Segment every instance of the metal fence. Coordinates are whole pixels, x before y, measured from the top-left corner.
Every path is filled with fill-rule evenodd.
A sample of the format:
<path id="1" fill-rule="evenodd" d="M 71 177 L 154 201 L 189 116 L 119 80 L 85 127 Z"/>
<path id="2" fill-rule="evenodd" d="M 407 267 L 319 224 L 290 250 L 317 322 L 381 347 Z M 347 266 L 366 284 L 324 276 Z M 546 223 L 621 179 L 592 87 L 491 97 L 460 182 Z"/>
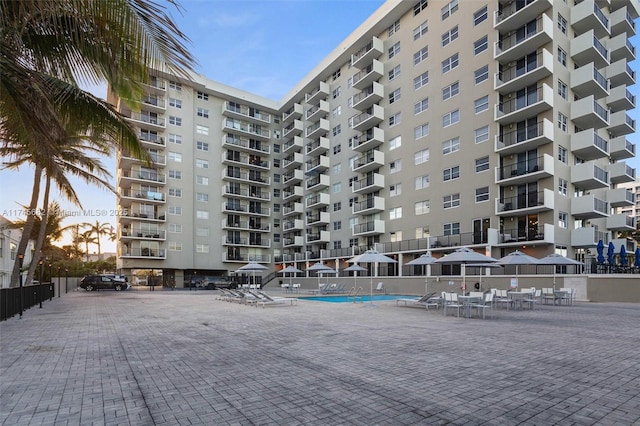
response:
<path id="1" fill-rule="evenodd" d="M 23 311 L 50 300 L 54 297 L 53 283 L 42 283 L 42 285 L 31 285 L 22 287 L 4 288 L 0 289 L 0 320 L 5 320 L 19 314 Z"/>

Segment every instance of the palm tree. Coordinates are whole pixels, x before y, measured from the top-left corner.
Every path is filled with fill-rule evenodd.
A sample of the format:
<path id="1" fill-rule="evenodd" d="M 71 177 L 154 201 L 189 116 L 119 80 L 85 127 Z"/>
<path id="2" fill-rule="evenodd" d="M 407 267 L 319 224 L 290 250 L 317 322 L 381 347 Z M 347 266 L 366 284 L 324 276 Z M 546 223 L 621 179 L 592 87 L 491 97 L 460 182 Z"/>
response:
<path id="1" fill-rule="evenodd" d="M 94 84 L 107 80 L 115 95 L 123 99 L 138 99 L 141 92 L 140 84 L 150 80 L 149 69 L 162 69 L 189 78 L 188 71 L 195 62 L 182 43 L 188 39 L 174 24 L 163 5 L 151 0 L 121 0 L 99 1 L 73 0 L 34 0 L 26 1 L 0 0 L 0 70 L 0 149 L 18 151 L 35 165 L 34 184 L 29 208 L 36 209 L 39 196 L 40 181 L 43 170 L 67 193 L 74 193 L 71 184 L 64 179 L 58 180 L 66 172 L 55 167 L 55 159 L 63 158 L 58 142 L 76 134 L 67 128 L 79 118 L 83 123 L 89 117 L 93 135 L 125 148 L 134 156 L 147 159 L 133 130 L 124 119 L 105 102 L 79 89 L 78 81 Z M 30 236 L 34 219 L 28 216 L 23 235 Z M 28 241 L 25 236 L 18 245 L 17 254 L 24 254 Z M 14 267 L 11 285 L 17 285 L 19 271 Z M 180 10 L 175 0 L 166 0 L 167 4 Z M 1 151 L 0 155 L 7 156 L 12 152 Z"/>
<path id="2" fill-rule="evenodd" d="M 93 232 L 91 230 L 87 230 L 79 234 L 79 241 L 85 244 L 85 261 L 88 262 L 89 260 L 89 244 L 95 244 L 98 240 L 93 236 Z"/>
<path id="3" fill-rule="evenodd" d="M 96 221 L 95 224 L 89 223 L 84 223 L 81 225 L 88 227 L 91 232 L 96 237 L 98 252 L 98 260 L 102 260 L 101 255 L 101 244 L 100 240 L 102 236 L 107 236 L 112 234 L 112 227 L 110 223 L 101 223 L 98 221 Z"/>

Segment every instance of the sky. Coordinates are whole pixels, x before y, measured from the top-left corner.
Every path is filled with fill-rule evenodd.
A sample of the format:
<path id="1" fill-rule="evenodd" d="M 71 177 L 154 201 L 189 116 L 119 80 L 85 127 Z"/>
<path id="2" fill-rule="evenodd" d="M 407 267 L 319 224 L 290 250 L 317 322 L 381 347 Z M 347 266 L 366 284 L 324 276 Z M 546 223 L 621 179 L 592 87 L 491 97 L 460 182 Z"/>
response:
<path id="1" fill-rule="evenodd" d="M 213 80 L 278 101 L 332 51 L 379 7 L 383 4 L 382 0 L 178 0 L 183 9 L 182 14 L 174 9 L 169 10 L 173 19 L 190 40 L 187 46 L 198 61 L 196 71 Z M 117 210 L 115 194 L 72 180 L 82 202 L 82 209 L 61 199 L 57 192 L 52 193 L 69 216 L 63 225 L 87 222 L 109 222 L 115 227 Z M 0 170 L 0 214 L 11 220 L 25 218 L 19 215 L 21 206 L 29 202 L 33 180 L 33 171 L 23 167 L 19 172 Z M 100 97 L 106 97 L 106 86 L 85 88 Z M 103 252 L 116 252 L 115 243 L 103 239 Z M 640 153 L 640 137 L 637 133 L 627 137 Z M 105 158 L 104 163 L 115 177 L 115 158 Z M 640 173 L 640 156 L 626 161 Z M 640 108 L 628 112 L 640 126 Z M 631 88 L 640 103 L 640 83 Z M 640 78 L 639 60 L 631 63 Z M 640 36 L 632 38 L 633 45 L 640 45 Z"/>

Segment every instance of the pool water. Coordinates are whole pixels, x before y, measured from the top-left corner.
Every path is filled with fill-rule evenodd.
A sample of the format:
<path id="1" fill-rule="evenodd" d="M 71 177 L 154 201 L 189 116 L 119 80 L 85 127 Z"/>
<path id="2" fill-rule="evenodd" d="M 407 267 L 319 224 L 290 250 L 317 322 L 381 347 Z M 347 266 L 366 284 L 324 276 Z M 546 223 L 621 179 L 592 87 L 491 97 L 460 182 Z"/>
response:
<path id="1" fill-rule="evenodd" d="M 353 303 L 354 299 L 353 296 L 312 296 L 306 297 L 298 297 L 298 299 L 303 300 L 316 301 L 320 302 L 343 303 L 349 302 Z M 387 301 L 410 297 L 405 295 L 373 295 L 373 301 Z M 359 295 L 356 300 L 358 303 L 363 302 L 370 302 L 371 300 L 370 295 Z"/>

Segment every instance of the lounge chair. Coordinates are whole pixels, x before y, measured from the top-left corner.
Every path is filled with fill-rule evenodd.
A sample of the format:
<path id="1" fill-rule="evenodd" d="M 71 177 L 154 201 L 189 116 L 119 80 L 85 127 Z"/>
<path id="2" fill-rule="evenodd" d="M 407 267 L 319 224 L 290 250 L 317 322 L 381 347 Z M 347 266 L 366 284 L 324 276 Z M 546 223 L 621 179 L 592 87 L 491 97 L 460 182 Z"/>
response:
<path id="1" fill-rule="evenodd" d="M 254 301 L 255 306 L 262 306 L 262 307 L 274 305 L 288 305 L 286 304 L 292 305 L 299 299 L 295 298 L 291 298 L 277 297 L 271 296 L 263 292 L 256 292 L 255 295 L 259 300 Z"/>
<path id="2" fill-rule="evenodd" d="M 376 293 L 386 294 L 386 289 L 382 281 L 378 282 L 376 287 L 375 290 Z"/>
<path id="3" fill-rule="evenodd" d="M 400 303 L 404 303 L 404 307 L 425 307 L 428 311 L 429 307 L 434 307 L 437 309 L 439 306 L 439 298 L 434 298 L 436 292 L 432 293 L 426 294 L 418 298 L 405 298 L 397 299 L 396 302 L 397 306 L 400 306 Z"/>

